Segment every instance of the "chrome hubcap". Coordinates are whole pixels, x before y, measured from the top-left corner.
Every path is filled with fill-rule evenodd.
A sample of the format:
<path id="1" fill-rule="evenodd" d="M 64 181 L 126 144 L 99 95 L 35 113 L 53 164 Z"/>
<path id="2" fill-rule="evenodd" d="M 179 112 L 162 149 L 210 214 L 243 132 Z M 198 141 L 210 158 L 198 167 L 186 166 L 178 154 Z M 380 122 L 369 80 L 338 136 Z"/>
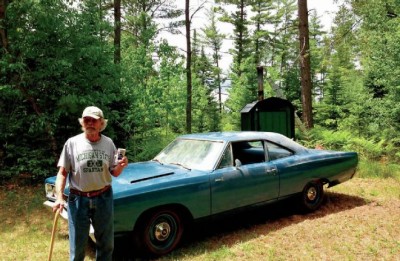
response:
<path id="1" fill-rule="evenodd" d="M 308 189 L 307 194 L 307 198 L 311 201 L 315 200 L 317 197 L 317 191 L 315 187 L 312 187 Z"/>
<path id="2" fill-rule="evenodd" d="M 171 229 L 170 225 L 166 222 L 164 222 L 157 224 L 155 227 L 155 238 L 160 241 L 164 241 L 169 237 L 171 230 Z"/>

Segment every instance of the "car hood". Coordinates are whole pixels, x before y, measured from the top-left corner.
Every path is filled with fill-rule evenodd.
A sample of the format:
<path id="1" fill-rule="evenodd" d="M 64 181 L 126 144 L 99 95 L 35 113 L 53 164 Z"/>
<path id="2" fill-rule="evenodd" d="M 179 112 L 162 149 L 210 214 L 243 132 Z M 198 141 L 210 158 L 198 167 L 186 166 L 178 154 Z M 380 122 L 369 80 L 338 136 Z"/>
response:
<path id="1" fill-rule="evenodd" d="M 152 181 L 156 182 L 158 178 L 166 177 L 171 176 L 175 174 L 183 174 L 189 172 L 190 170 L 174 165 L 164 165 L 155 161 L 148 161 L 146 162 L 132 163 L 128 164 L 128 165 L 118 177 L 112 177 L 113 188 L 114 186 L 118 190 L 124 190 L 124 188 L 128 189 L 130 186 L 125 185 L 140 183 L 144 181 Z M 56 176 L 53 176 L 46 179 L 45 183 L 53 184 L 54 186 L 56 180 Z M 66 189 L 68 192 L 68 183 Z"/>
<path id="2" fill-rule="evenodd" d="M 169 176 L 180 173 L 185 173 L 191 171 L 178 166 L 172 165 L 164 165 L 158 162 L 154 161 L 148 161 L 146 162 L 132 163 L 127 166 L 123 171 L 117 178 L 113 178 L 113 184 L 127 184 L 140 183 L 140 182 Z"/>

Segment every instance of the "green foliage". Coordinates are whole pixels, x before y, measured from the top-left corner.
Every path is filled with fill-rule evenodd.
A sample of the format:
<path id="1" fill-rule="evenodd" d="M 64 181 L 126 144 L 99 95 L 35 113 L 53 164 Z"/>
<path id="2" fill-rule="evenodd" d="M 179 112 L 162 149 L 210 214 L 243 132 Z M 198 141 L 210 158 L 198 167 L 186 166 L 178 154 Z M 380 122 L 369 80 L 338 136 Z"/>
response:
<path id="1" fill-rule="evenodd" d="M 214 99 L 212 92 L 218 93 L 221 82 L 221 75 L 220 68 L 218 67 L 220 56 L 219 52 L 222 34 L 220 36 L 215 27 L 215 21 L 212 20 L 210 27 L 203 31 L 205 34 L 204 38 L 205 42 L 212 49 L 213 57 L 211 60 L 206 54 L 203 45 L 200 51 L 198 46 L 201 41 L 197 38 L 197 34 L 194 35 L 192 53 L 193 66 L 192 83 L 192 120 L 194 123 L 192 126 L 192 132 L 198 132 L 215 131 L 219 130 L 220 116 L 218 112 L 219 102 Z"/>
<path id="2" fill-rule="evenodd" d="M 367 139 L 357 135 L 357 133 L 346 131 L 336 131 L 325 129 L 320 127 L 316 127 L 307 133 L 307 136 L 300 137 L 304 145 L 311 148 L 316 147 L 321 147 L 328 150 L 351 151 L 356 151 L 359 155 L 360 159 L 369 162 L 376 162 L 387 161 L 395 163 L 399 163 L 400 159 L 398 151 L 400 140 L 397 138 L 390 140 L 379 139 L 381 140 Z"/>
<path id="3" fill-rule="evenodd" d="M 0 60 L 6 66 L 0 79 L 1 89 L 0 103 L 2 128 L 0 136 L 2 176 L 6 177 L 26 172 L 38 177 L 44 177 L 56 172 L 55 167 L 55 162 L 65 140 L 79 131 L 79 126 L 77 119 L 85 106 L 94 104 L 103 108 L 115 102 L 118 90 L 114 80 L 116 70 L 112 63 L 112 50 L 103 37 L 110 27 L 89 10 L 78 13 L 64 4 L 63 1 L 25 1 L 12 1 L 8 6 L 6 24 L 10 45 L 6 53 L 2 53 Z M 105 108 L 106 116 L 109 111 Z"/>
<path id="4" fill-rule="evenodd" d="M 240 112 L 244 106 L 256 100 L 257 94 L 257 85 L 253 84 L 254 80 L 252 80 L 256 78 L 256 70 L 251 70 L 251 68 L 254 68 L 254 62 L 250 57 L 244 60 L 240 70 L 244 72 L 240 75 L 234 74 L 231 75 L 232 81 L 233 82 L 231 88 L 229 92 L 229 98 L 225 104 L 230 116 L 228 120 L 230 125 L 232 125 L 234 129 L 239 130 L 240 128 Z"/>
<path id="5" fill-rule="evenodd" d="M 122 23 L 121 64 L 113 64 L 113 30 L 108 7 L 102 1 L 88 0 L 72 6 L 61 0 L 20 0 L 7 2 L 6 16 L 0 23 L 0 170 L 0 178 L 9 178 L 24 172 L 38 179 L 54 174 L 57 159 L 65 140 L 81 131 L 77 119 L 85 106 L 96 105 L 102 108 L 109 121 L 105 134 L 113 138 L 118 147 L 126 147 L 131 161 L 150 159 L 175 136 L 185 132 L 187 91 L 186 86 L 185 56 L 159 36 L 162 29 L 177 33 L 182 11 L 175 8 L 170 1 L 143 1 L 123 2 L 124 18 Z M 310 49 L 314 90 L 313 115 L 317 127 L 308 133 L 298 133 L 301 142 L 310 146 L 321 145 L 328 149 L 358 151 L 361 158 L 370 161 L 399 162 L 400 96 L 400 18 L 399 0 L 358 1 L 346 0 L 349 5 L 342 5 L 336 15 L 332 29 L 328 34 L 322 30 L 319 18 L 310 9 Z M 258 87 L 256 69 L 260 64 L 264 65 L 264 97 L 276 96 L 288 99 L 298 110 L 301 106 L 300 74 L 298 60 L 297 4 L 295 0 L 273 1 L 230 1 L 218 1 L 209 15 L 209 23 L 199 30 L 203 35 L 193 34 L 192 93 L 192 129 L 196 132 L 240 129 L 240 112 L 245 105 L 256 100 Z M 223 42 L 228 36 L 234 45 L 230 51 L 233 61 L 229 75 L 232 84 L 227 102 L 221 106 L 211 96 L 218 88 L 223 79 L 220 66 Z M 224 35 L 218 31 L 217 19 L 233 25 L 233 36 Z M 3 35 L 7 36 L 8 46 L 4 46 Z M 167 22 L 166 28 L 162 27 L 160 20 Z"/>
<path id="6" fill-rule="evenodd" d="M 384 143 L 383 141 L 375 142 L 370 140 L 366 140 L 361 138 L 353 138 L 348 142 L 350 143 L 346 146 L 349 150 L 350 149 L 354 150 L 358 152 L 360 157 L 373 161 L 378 161 L 383 157 L 384 157 L 386 151 L 385 150 Z"/>
<path id="7" fill-rule="evenodd" d="M 159 128 L 155 128 L 150 131 L 142 135 L 137 135 L 132 138 L 129 143 L 127 147 L 132 149 L 132 151 L 127 151 L 127 155 L 131 162 L 144 161 L 150 160 L 156 156 L 159 152 L 173 140 L 177 136 L 172 131 Z"/>
<path id="8" fill-rule="evenodd" d="M 224 11 L 221 20 L 225 22 L 230 23 L 233 27 L 233 41 L 234 47 L 230 51 L 233 57 L 233 63 L 231 67 L 233 73 L 240 77 L 243 71 L 243 64 L 245 60 L 252 56 L 251 43 L 249 35 L 249 23 L 246 10 L 245 10 L 251 1 L 244 0 L 246 1 L 225 1 L 231 4 L 235 5 L 236 9 L 231 12 Z M 253 68 L 255 69 L 255 65 Z"/>
<path id="9" fill-rule="evenodd" d="M 332 150 L 340 150 L 344 149 L 347 145 L 349 140 L 352 136 L 351 132 L 341 131 L 333 131 L 321 128 L 317 126 L 313 129 L 307 133 L 307 139 L 304 137 L 300 137 L 305 140 L 304 145 L 308 147 L 321 146 L 325 149 Z"/>

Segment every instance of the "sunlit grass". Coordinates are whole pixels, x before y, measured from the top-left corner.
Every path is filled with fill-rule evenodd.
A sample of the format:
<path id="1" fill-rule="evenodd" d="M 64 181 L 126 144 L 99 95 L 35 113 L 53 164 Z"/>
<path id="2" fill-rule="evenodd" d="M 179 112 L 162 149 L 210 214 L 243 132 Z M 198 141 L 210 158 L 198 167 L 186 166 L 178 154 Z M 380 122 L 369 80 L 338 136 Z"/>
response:
<path id="1" fill-rule="evenodd" d="M 299 215 L 295 212 L 276 218 L 265 217 L 265 222 L 254 224 L 251 228 L 243 229 L 249 225 L 239 225 L 238 230 L 222 235 L 217 233 L 205 239 L 206 242 L 215 242 L 212 246 L 205 244 L 197 244 L 187 245 L 160 259 L 161 260 L 276 260 L 398 260 L 400 249 L 400 220 L 398 216 L 400 205 L 400 186 L 399 179 L 391 178 L 358 178 L 362 174 L 358 173 L 354 179 L 327 190 L 326 196 L 327 200 L 320 210 L 306 215 Z M 265 215 L 262 211 L 259 215 Z"/>
<path id="2" fill-rule="evenodd" d="M 383 165 L 362 163 L 354 179 L 327 190 L 326 201 L 319 211 L 304 215 L 295 211 L 292 205 L 283 204 L 244 214 L 240 217 L 236 216 L 217 222 L 203 224 L 191 238 L 170 254 L 159 258 L 159 260 L 275 260 L 397 260 L 400 252 L 400 221 L 399 217 L 400 201 L 400 181 L 397 167 L 387 166 L 380 170 L 377 166 Z M 54 214 L 43 205 L 44 194 L 42 185 L 31 187 L 0 187 L 0 256 L 0 260 L 47 260 Z M 69 260 L 68 232 L 66 222 L 60 218 L 54 245 L 53 260 Z M 393 174 L 385 178 L 374 173 L 383 173 L 387 167 Z M 89 249 L 86 260 L 95 260 L 93 249 Z"/>
<path id="3" fill-rule="evenodd" d="M 366 178 L 393 178 L 399 180 L 400 180 L 400 165 L 396 164 L 392 164 L 387 162 L 382 161 L 384 162 L 369 161 L 361 160 L 358 167 L 359 168 L 358 175 L 359 177 Z"/>
<path id="4" fill-rule="evenodd" d="M 44 199 L 44 191 L 42 185 L 31 187 L 0 187 L 0 221 L 2 225 L 0 228 L 0 260 L 47 260 L 48 256 L 54 215 L 50 210 L 43 206 Z M 68 230 L 66 222 L 60 218 L 58 222 L 57 232 L 54 243 L 53 260 L 69 260 Z M 94 260 L 90 255 L 87 260 Z"/>

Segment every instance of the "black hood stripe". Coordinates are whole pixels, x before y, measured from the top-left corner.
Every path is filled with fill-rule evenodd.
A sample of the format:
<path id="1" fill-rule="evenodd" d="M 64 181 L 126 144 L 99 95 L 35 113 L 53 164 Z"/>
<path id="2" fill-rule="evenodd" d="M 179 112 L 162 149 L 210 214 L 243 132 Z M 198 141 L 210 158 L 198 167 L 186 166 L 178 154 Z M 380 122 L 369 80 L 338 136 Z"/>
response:
<path id="1" fill-rule="evenodd" d="M 135 183 L 151 179 L 158 178 L 171 175 L 175 173 L 173 172 L 169 172 L 171 173 L 160 174 L 162 175 L 153 176 L 149 177 L 136 180 L 133 180 L 129 183 L 133 184 L 131 183 Z"/>

